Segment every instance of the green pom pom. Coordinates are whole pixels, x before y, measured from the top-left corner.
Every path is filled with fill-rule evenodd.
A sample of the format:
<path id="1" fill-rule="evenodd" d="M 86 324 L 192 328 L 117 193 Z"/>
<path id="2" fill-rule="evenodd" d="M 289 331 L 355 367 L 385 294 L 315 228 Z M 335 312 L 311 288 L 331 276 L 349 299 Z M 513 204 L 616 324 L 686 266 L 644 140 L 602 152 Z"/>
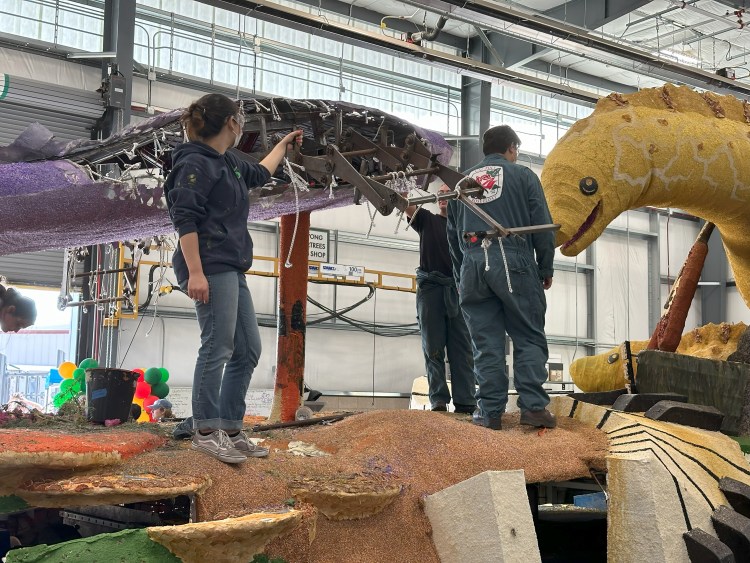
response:
<path id="1" fill-rule="evenodd" d="M 79 368 L 85 369 L 98 368 L 99 366 L 98 362 L 95 359 L 91 358 L 87 358 L 83 360 L 82 360 L 80 364 L 79 363 Z"/>
<path id="2" fill-rule="evenodd" d="M 85 380 L 85 369 L 80 367 L 73 371 L 73 379 L 76 380 Z"/>
<path id="3" fill-rule="evenodd" d="M 69 394 L 65 393 L 60 393 L 56 394 L 53 400 L 53 405 L 58 409 L 70 398 Z"/>
<path id="4" fill-rule="evenodd" d="M 169 387 L 165 382 L 161 382 L 153 386 L 152 385 L 151 393 L 159 398 L 164 398 L 168 395 L 169 391 Z"/>
<path id="5" fill-rule="evenodd" d="M 159 368 L 154 367 L 147 369 L 144 375 L 144 378 L 146 382 L 153 386 L 161 382 L 162 378 L 162 374 Z"/>
<path id="6" fill-rule="evenodd" d="M 167 369 L 163 367 L 162 367 L 158 369 L 160 371 L 162 375 L 161 382 L 165 382 L 169 380 L 169 373 Z"/>
<path id="7" fill-rule="evenodd" d="M 70 390 L 74 385 L 76 380 L 72 379 L 66 379 L 61 382 L 60 387 L 60 393 L 63 394 Z"/>

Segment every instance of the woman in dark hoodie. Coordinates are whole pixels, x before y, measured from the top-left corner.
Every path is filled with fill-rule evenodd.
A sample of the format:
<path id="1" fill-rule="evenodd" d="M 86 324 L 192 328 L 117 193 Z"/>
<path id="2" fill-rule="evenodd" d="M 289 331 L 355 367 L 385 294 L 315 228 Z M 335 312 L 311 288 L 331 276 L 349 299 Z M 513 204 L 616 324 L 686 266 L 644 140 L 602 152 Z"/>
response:
<path id="1" fill-rule="evenodd" d="M 261 342 L 256 316 L 244 273 L 252 264 L 253 245 L 247 226 L 249 207 L 248 190 L 265 184 L 282 161 L 290 144 L 302 142 L 302 131 L 294 131 L 282 139 L 259 164 L 249 164 L 228 151 L 239 143 L 246 118 L 236 103 L 224 95 L 210 93 L 193 103 L 181 117 L 189 141 L 173 150 L 173 167 L 165 186 L 171 219 L 179 236 L 179 245 L 173 257 L 173 267 L 179 284 L 194 301 L 201 333 L 201 343 L 195 367 L 192 396 L 193 430 L 192 448 L 209 454 L 226 463 L 240 463 L 251 457 L 265 457 L 269 450 L 253 444 L 242 430 L 247 389 L 261 352 Z"/>

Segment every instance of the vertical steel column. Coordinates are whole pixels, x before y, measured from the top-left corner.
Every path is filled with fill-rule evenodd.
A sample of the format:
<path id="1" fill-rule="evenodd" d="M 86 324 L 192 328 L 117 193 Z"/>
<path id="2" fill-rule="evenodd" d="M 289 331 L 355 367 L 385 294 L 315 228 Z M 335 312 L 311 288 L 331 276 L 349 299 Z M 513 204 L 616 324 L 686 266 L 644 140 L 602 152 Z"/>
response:
<path id="1" fill-rule="evenodd" d="M 491 83 L 479 80 L 472 77 L 463 76 L 461 90 L 461 137 L 475 136 L 476 140 L 461 139 L 460 144 L 460 169 L 464 170 L 478 163 L 484 156 L 481 145 L 481 139 L 484 132 L 490 125 Z M 484 62 L 489 62 L 487 50 L 483 43 L 475 36 L 470 40 L 468 54 L 471 58 L 478 59 Z"/>
<path id="2" fill-rule="evenodd" d="M 295 230 L 295 215 L 282 216 L 280 222 L 279 283 L 277 360 L 275 388 L 273 403 L 269 420 L 276 422 L 286 422 L 295 420 L 296 412 L 300 405 L 303 389 L 305 354 L 306 315 L 310 212 L 299 213 L 299 220 Z M 282 261 L 286 260 L 291 247 L 290 268 L 285 267 Z"/>
<path id="3" fill-rule="evenodd" d="M 136 0 L 106 0 L 104 9 L 103 51 L 113 51 L 117 54 L 114 61 L 103 61 L 102 66 L 102 79 L 106 80 L 110 73 L 110 64 L 115 63 L 119 74 L 125 79 L 125 98 L 121 108 L 107 107 L 98 124 L 98 132 L 103 139 L 129 124 L 131 115 Z M 71 359 L 76 363 L 85 358 L 96 356 L 102 359 L 101 350 L 95 350 L 93 336 L 96 330 L 96 306 L 81 310 L 78 341 L 76 358 Z M 99 339 L 100 343 L 110 338 L 112 342 L 110 353 L 116 360 L 118 327 L 111 327 L 102 327 L 103 337 Z M 93 259 L 97 254 L 97 247 L 89 247 L 89 256 L 84 263 L 84 267 L 89 271 L 100 266 L 99 262 Z M 84 277 L 83 286 L 84 298 L 89 298 L 91 289 L 88 285 L 88 279 Z M 102 246 L 102 257 L 106 254 Z"/>
<path id="4" fill-rule="evenodd" d="M 649 230 L 657 236 L 648 239 L 648 307 L 649 331 L 652 335 L 660 319 L 662 309 L 661 298 L 661 292 L 660 231 L 660 216 L 658 212 L 654 210 L 649 210 Z"/>
<path id="5" fill-rule="evenodd" d="M 708 241 L 708 254 L 705 261 L 701 278 L 701 282 L 712 282 L 711 285 L 700 285 L 702 308 L 702 324 L 711 323 L 720 323 L 727 320 L 727 277 L 728 263 L 726 254 L 720 234 L 718 229 Z"/>

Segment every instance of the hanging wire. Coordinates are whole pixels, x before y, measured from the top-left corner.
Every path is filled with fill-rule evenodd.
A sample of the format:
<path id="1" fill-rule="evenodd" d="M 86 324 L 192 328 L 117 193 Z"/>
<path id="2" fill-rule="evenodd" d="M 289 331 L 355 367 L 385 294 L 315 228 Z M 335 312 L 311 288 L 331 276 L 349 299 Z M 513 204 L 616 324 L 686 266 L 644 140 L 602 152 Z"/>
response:
<path id="1" fill-rule="evenodd" d="M 373 321 L 372 325 L 373 329 L 372 364 L 372 407 L 375 403 L 375 376 L 376 354 L 376 331 L 375 333 L 376 321 L 377 297 L 377 290 L 374 295 L 373 308 Z"/>

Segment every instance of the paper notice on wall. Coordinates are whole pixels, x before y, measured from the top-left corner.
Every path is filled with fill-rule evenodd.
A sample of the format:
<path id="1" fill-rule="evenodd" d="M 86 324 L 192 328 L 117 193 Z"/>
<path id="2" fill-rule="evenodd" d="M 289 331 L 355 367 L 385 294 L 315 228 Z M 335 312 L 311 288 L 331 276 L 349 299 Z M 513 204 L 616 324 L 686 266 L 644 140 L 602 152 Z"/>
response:
<path id="1" fill-rule="evenodd" d="M 246 415 L 262 416 L 269 417 L 273 400 L 273 389 L 249 389 L 246 398 Z M 192 387 L 172 387 L 167 398 L 173 405 L 172 409 L 176 418 L 185 418 L 192 415 Z"/>

